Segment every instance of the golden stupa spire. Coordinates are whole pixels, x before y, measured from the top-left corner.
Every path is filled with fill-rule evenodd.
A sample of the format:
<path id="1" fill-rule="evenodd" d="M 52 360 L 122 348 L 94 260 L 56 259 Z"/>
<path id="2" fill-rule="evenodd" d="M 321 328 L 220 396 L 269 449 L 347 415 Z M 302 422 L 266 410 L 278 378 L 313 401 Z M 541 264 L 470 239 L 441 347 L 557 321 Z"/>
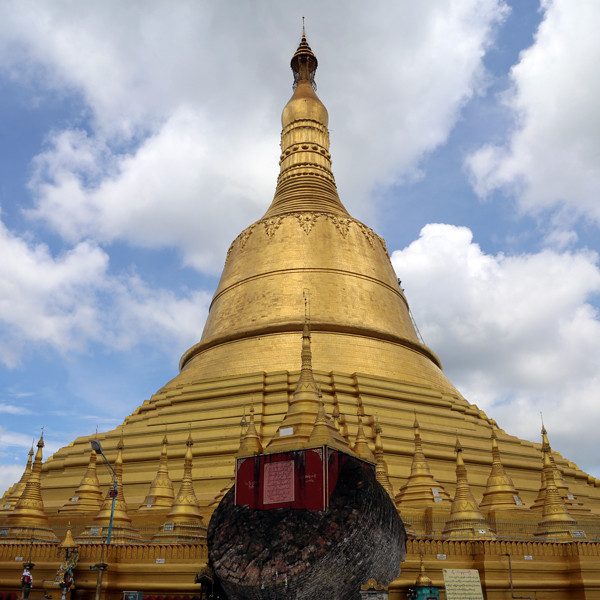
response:
<path id="1" fill-rule="evenodd" d="M 305 317 L 302 338 L 301 361 L 301 369 L 298 381 L 286 414 L 275 435 L 265 449 L 269 452 L 276 452 L 303 448 L 311 435 L 321 402 L 319 389 L 315 381 L 312 369 L 312 361 L 310 323 L 308 315 L 308 299 L 305 292 Z"/>
<path id="2" fill-rule="evenodd" d="M 8 515 L 2 527 L 8 531 L 2 539 L 7 540 L 29 539 L 33 538 L 46 541 L 59 541 L 50 527 L 48 518 L 45 512 L 41 492 L 42 451 L 44 444 L 42 427 L 42 434 L 37 444 L 37 451 L 31 469 L 31 473 L 20 496 L 14 508 Z"/>
<path id="3" fill-rule="evenodd" d="M 523 507 L 523 503 L 520 498 L 510 477 L 506 472 L 502 463 L 499 450 L 496 431 L 493 428 L 491 433 L 492 445 L 492 464 L 491 471 L 486 484 L 486 488 L 479 506 L 483 510 L 511 509 Z"/>
<path id="4" fill-rule="evenodd" d="M 62 513 L 71 513 L 75 512 L 80 513 L 96 513 L 101 507 L 103 499 L 97 474 L 97 456 L 96 452 L 92 450 L 90 455 L 87 469 L 80 483 L 73 496 L 65 502 L 59 512 Z"/>
<path id="5" fill-rule="evenodd" d="M 113 499 L 114 481 L 112 477 L 109 488 L 101 507 L 94 519 L 92 525 L 88 527 L 78 536 L 78 540 L 84 541 L 102 539 L 107 538 L 109 525 L 111 520 L 111 513 L 113 513 L 111 543 L 122 544 L 141 539 L 139 532 L 132 526 L 124 494 L 123 477 L 123 452 L 124 446 L 123 431 L 117 445 L 117 455 L 113 467 L 117 485 L 117 495 L 114 499 L 114 513 L 112 509 Z"/>
<path id="6" fill-rule="evenodd" d="M 375 426 L 375 450 L 376 472 L 376 479 L 382 486 L 393 500 L 394 496 L 393 488 L 389 480 L 388 472 L 386 463 L 384 459 L 384 453 L 382 439 L 381 440 L 382 429 L 377 419 L 376 421 Z"/>
<path id="7" fill-rule="evenodd" d="M 25 488 L 27 482 L 31 475 L 32 461 L 34 452 L 33 447 L 33 441 L 29 452 L 25 469 L 19 481 L 10 489 L 6 493 L 3 497 L 1 502 L 0 515 L 5 511 L 12 510 L 21 496 Z"/>
<path id="8" fill-rule="evenodd" d="M 450 501 L 450 497 L 441 484 L 435 479 L 430 470 L 428 462 L 423 451 L 420 429 L 415 411 L 413 427 L 414 429 L 414 449 L 411 467 L 411 472 L 407 481 L 396 496 L 395 501 L 397 505 L 408 506 L 426 506 L 447 505 Z"/>
<path id="9" fill-rule="evenodd" d="M 250 419 L 247 428 L 242 427 L 242 435 L 240 441 L 240 446 L 236 456 L 249 456 L 259 454 L 261 454 L 263 450 L 259 434 L 256 428 L 254 413 L 254 407 L 251 405 L 250 412 Z M 242 423 L 245 419 L 245 413 L 242 420 Z"/>
<path id="10" fill-rule="evenodd" d="M 275 196 L 265 217 L 272 217 L 298 211 L 311 210 L 349 216 L 339 198 L 331 166 L 331 157 L 329 149 L 328 114 L 325 107 L 315 93 L 315 73 L 319 63 L 308 43 L 303 28 L 302 39 L 291 61 L 294 80 L 294 93 L 282 112 L 282 123 L 280 169 Z"/>
<path id="11" fill-rule="evenodd" d="M 340 414 L 339 409 L 337 404 L 335 404 L 332 411 L 332 418 L 335 428 L 339 431 L 337 432 L 341 431 L 340 418 Z"/>
<path id="12" fill-rule="evenodd" d="M 353 447 L 354 452 L 363 460 L 373 463 L 375 463 L 375 457 L 369 446 L 368 441 L 364 432 L 360 408 L 357 415 L 357 420 L 358 420 L 356 437 Z"/>
<path id="13" fill-rule="evenodd" d="M 456 444 L 456 486 L 455 495 L 451 505 L 451 512 L 444 528 L 443 535 L 460 538 L 479 538 L 492 539 L 496 536 L 489 528 L 472 493 L 468 481 L 466 468 L 462 454 L 462 447 L 457 437 Z"/>
<path id="14" fill-rule="evenodd" d="M 552 449 L 549 442 L 547 431 L 542 420 L 541 436 L 542 434 L 542 445 L 541 449 L 543 454 L 546 453 L 552 466 L 552 472 L 554 481 L 559 494 L 571 513 L 589 513 L 591 510 L 584 506 L 570 491 L 564 480 L 562 473 L 555 460 Z M 546 472 L 543 468 L 541 474 L 540 488 L 537 496 L 531 508 L 533 510 L 543 510 L 547 487 Z"/>
<path id="15" fill-rule="evenodd" d="M 320 401 L 319 410 L 310 436 L 305 447 L 316 447 L 326 445 L 331 448 L 339 450 L 347 454 L 355 455 L 346 441 L 335 426 L 328 416 L 321 396 Z"/>
<path id="16" fill-rule="evenodd" d="M 171 541 L 197 541 L 205 538 L 206 528 L 203 522 L 200 510 L 200 505 L 193 486 L 193 457 L 192 448 L 194 443 L 190 430 L 186 444 L 183 476 L 179 490 L 173 502 L 172 507 L 158 533 L 153 536 L 153 540 L 162 542 Z"/>
<path id="17" fill-rule="evenodd" d="M 571 540 L 574 536 L 574 532 L 578 522 L 570 515 L 566 505 L 561 497 L 555 482 L 554 469 L 550 456 L 551 452 L 549 445 L 543 445 L 543 470 L 545 474 L 546 489 L 544 496 L 544 502 L 542 516 L 534 536 L 563 541 Z M 584 537 L 583 532 L 579 532 L 579 537 Z"/>
<path id="18" fill-rule="evenodd" d="M 150 510 L 161 510 L 169 509 L 172 504 L 174 496 L 174 491 L 173 484 L 168 472 L 168 458 L 167 449 L 168 441 L 166 433 L 162 441 L 162 446 L 158 469 L 157 473 L 151 485 L 143 503 L 138 509 L 143 511 Z"/>

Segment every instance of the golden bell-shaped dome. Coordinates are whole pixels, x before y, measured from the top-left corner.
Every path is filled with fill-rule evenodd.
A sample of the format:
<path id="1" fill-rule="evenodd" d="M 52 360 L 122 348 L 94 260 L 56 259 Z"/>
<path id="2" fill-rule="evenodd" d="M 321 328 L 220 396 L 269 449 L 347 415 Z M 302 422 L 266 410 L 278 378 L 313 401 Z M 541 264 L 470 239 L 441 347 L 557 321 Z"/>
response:
<path id="1" fill-rule="evenodd" d="M 369 228 L 349 215 L 339 198 L 331 166 L 327 112 L 313 90 L 316 59 L 304 36 L 292 61 L 295 86 L 294 95 L 284 110 L 281 140 L 280 172 L 273 201 L 262 219 L 251 225 L 235 239 L 229 250 L 220 282 L 212 301 L 201 341 L 182 355 L 180 375 L 168 385 L 180 385 L 200 379 L 239 375 L 250 372 L 292 371 L 298 369 L 297 334 L 303 330 L 302 290 L 311 290 L 311 328 L 315 343 L 314 369 L 349 373 L 362 372 L 431 387 L 455 398 L 461 397 L 443 374 L 439 360 L 420 340 L 413 324 L 408 305 L 393 268 L 383 239 Z"/>
<path id="2" fill-rule="evenodd" d="M 284 110 L 281 143 L 280 172 L 273 201 L 262 219 L 251 225 L 235 239 L 229 250 L 220 282 L 213 298 L 201 341 L 186 352 L 181 359 L 181 373 L 172 383 L 177 385 L 203 378 L 230 376 L 246 373 L 297 369 L 296 335 L 303 329 L 302 289 L 311 291 L 311 326 L 315 341 L 314 369 L 349 373 L 362 372 L 428 386 L 455 397 L 460 395 L 442 373 L 439 359 L 419 338 L 413 324 L 408 305 L 393 268 L 383 239 L 372 230 L 349 215 L 339 198 L 332 171 L 326 110 L 314 92 L 313 81 L 316 60 L 304 37 L 292 62 L 296 87 L 292 98 Z"/>

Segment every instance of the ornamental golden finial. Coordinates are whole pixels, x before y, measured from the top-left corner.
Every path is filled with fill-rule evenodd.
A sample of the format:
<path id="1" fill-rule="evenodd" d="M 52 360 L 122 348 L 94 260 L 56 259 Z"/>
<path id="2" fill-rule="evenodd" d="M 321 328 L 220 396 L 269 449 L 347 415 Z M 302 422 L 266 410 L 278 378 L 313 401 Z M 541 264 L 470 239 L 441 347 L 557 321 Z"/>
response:
<path id="1" fill-rule="evenodd" d="M 423 554 L 421 551 L 420 556 L 420 571 L 415 583 L 416 587 L 429 587 L 433 585 L 431 578 L 426 574 L 424 562 Z"/>
<path id="2" fill-rule="evenodd" d="M 316 94 L 315 74 L 318 62 L 307 41 L 304 30 L 302 39 L 290 62 L 293 73 L 293 95 L 284 108 L 281 117 L 282 127 L 281 142 L 280 171 L 274 198 L 264 217 L 266 219 L 299 212 L 323 212 L 349 218 L 350 216 L 340 201 L 331 167 L 331 156 L 329 149 L 328 111 Z M 306 217 L 310 219 L 310 213 Z"/>
<path id="3" fill-rule="evenodd" d="M 309 45 L 306 38 L 305 28 L 303 23 L 301 42 L 291 60 L 291 67 L 294 74 L 294 90 L 300 81 L 309 81 L 313 88 L 316 88 L 314 77 L 318 64 L 317 59 Z"/>

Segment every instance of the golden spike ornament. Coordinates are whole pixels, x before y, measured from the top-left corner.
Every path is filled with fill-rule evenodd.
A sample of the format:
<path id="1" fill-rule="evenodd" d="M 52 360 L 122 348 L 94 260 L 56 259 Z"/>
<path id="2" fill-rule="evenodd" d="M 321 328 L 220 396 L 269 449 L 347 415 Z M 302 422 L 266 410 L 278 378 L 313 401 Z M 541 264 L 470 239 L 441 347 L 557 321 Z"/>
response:
<path id="1" fill-rule="evenodd" d="M 320 392 L 313 376 L 310 326 L 309 319 L 305 317 L 302 335 L 301 358 L 301 370 L 288 410 L 275 435 L 265 449 L 269 452 L 277 452 L 285 450 L 294 450 L 303 448 L 310 437 L 319 411 L 320 401 Z"/>
<path id="2" fill-rule="evenodd" d="M 158 469 L 155 477 L 144 500 L 138 509 L 144 512 L 151 510 L 167 510 L 171 508 L 174 497 L 174 490 L 173 483 L 169 475 L 168 466 L 168 450 L 167 452 L 168 440 L 166 433 L 162 441 L 162 446 Z"/>
<path id="3" fill-rule="evenodd" d="M 247 428 L 240 441 L 240 446 L 236 456 L 249 456 L 259 454 L 261 454 L 263 450 L 259 433 L 256 428 L 254 412 L 254 407 L 252 405 L 250 411 L 250 419 Z"/>
<path id="4" fill-rule="evenodd" d="M 456 455 L 456 484 L 455 495 L 451 505 L 451 512 L 443 531 L 443 535 L 455 538 L 478 539 L 495 539 L 495 535 L 486 522 L 473 495 L 468 482 L 467 472 L 462 453 L 462 447 L 457 437 L 455 449 Z"/>
<path id="5" fill-rule="evenodd" d="M 180 487 L 167 516 L 158 533 L 153 536 L 153 540 L 164 543 L 177 541 L 182 542 L 196 542 L 203 541 L 206 536 L 206 530 L 200 510 L 200 504 L 194 490 L 192 468 L 193 470 L 193 456 L 192 449 L 194 442 L 190 431 L 186 444 L 186 450 L 184 462 L 184 472 Z"/>
<path id="6" fill-rule="evenodd" d="M 398 507 L 431 507 L 449 505 L 450 497 L 444 488 L 435 478 L 431 472 L 427 459 L 424 453 L 419 424 L 415 411 L 413 424 L 414 436 L 414 448 L 410 474 L 406 482 L 395 497 L 395 502 Z"/>
<path id="7" fill-rule="evenodd" d="M 2 498 L 0 506 L 0 518 L 5 513 L 3 512 L 12 510 L 21 496 L 25 488 L 27 482 L 31 474 L 32 460 L 34 452 L 32 443 L 31 449 L 29 450 L 28 457 L 24 471 L 20 479 L 13 487 L 8 490 Z"/>
<path id="8" fill-rule="evenodd" d="M 389 480 L 387 464 L 384 459 L 384 452 L 382 440 L 382 429 L 377 419 L 376 418 L 375 427 L 375 450 L 376 476 L 377 480 L 382 486 L 393 500 L 394 496 L 393 488 Z"/>
<path id="9" fill-rule="evenodd" d="M 354 452 L 363 460 L 373 463 L 375 463 L 375 457 L 369 446 L 368 441 L 364 432 L 362 417 L 360 407 L 357 416 L 357 431 L 355 441 L 353 448 Z"/>
<path id="10" fill-rule="evenodd" d="M 61 514 L 80 513 L 91 513 L 96 514 L 102 505 L 103 499 L 97 474 L 97 456 L 96 452 L 92 450 L 89 457 L 88 467 L 78 487 L 75 492 L 63 505 L 59 511 Z"/>
<path id="11" fill-rule="evenodd" d="M 113 507 L 113 485 L 110 486 L 100 509 L 94 518 L 92 525 L 88 526 L 76 539 L 80 542 L 88 542 L 107 538 L 112 514 L 112 528 L 111 543 L 120 544 L 125 544 L 142 539 L 141 535 L 132 525 L 132 521 L 128 513 L 128 506 L 124 495 L 123 472 L 123 453 L 124 445 L 123 432 L 121 429 L 121 436 L 117 445 L 117 456 L 114 463 L 114 469 L 117 485 L 117 495 L 114 501 L 114 512 Z"/>
<path id="12" fill-rule="evenodd" d="M 545 445 L 543 451 L 543 469 L 545 474 L 546 488 L 542 516 L 535 533 L 535 537 L 559 541 L 569 541 L 575 537 L 574 533 L 577 531 L 577 522 L 569 513 L 568 509 L 560 495 L 555 481 L 554 470 L 550 456 L 550 450 L 549 445 Z M 583 531 L 578 531 L 578 537 L 584 537 Z"/>
<path id="13" fill-rule="evenodd" d="M 44 444 L 42 427 L 42 433 L 37 445 L 37 450 L 30 474 L 22 493 L 13 510 L 9 513 L 2 527 L 7 531 L 2 540 L 15 540 L 34 539 L 57 543 L 58 539 L 49 525 L 48 517 L 45 512 L 41 491 L 42 451 Z"/>
<path id="14" fill-rule="evenodd" d="M 480 509 L 484 511 L 494 510 L 511 509 L 523 507 L 523 503 L 517 491 L 511 478 L 507 473 L 501 460 L 496 431 L 493 428 L 491 433 L 492 447 L 492 465 L 490 474 L 488 478 L 482 500 L 479 505 Z"/>

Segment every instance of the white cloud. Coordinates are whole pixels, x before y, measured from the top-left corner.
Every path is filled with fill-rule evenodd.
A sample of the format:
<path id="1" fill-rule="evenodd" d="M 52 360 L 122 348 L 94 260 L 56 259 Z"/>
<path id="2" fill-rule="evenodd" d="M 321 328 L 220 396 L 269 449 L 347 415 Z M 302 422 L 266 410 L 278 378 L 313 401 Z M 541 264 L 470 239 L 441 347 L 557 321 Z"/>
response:
<path id="1" fill-rule="evenodd" d="M 547 427 L 566 446 L 556 448 L 572 460 L 590 468 L 600 415 L 597 392 L 600 381 L 600 316 L 590 301 L 600 293 L 600 272 L 598 256 L 591 251 L 565 252 L 543 250 L 537 253 L 511 256 L 485 254 L 473 240 L 470 229 L 444 224 L 430 224 L 423 228 L 419 238 L 404 249 L 393 252 L 392 261 L 402 282 L 425 342 L 441 356 L 446 373 L 469 401 L 478 405 L 510 433 L 537 440 L 540 426 L 539 411 L 543 411 Z M 579 433 L 573 437 L 573 406 L 586 418 L 578 421 Z"/>
<path id="2" fill-rule="evenodd" d="M 18 415 L 31 414 L 31 410 L 29 408 L 22 406 L 17 406 L 12 404 L 0 403 L 0 413 L 10 414 L 13 415 Z"/>
<path id="3" fill-rule="evenodd" d="M 38 162 L 38 171 L 32 185 L 37 204 L 35 213 L 73 244 L 89 236 L 102 243 L 117 239 L 145 247 L 175 246 L 182 252 L 185 262 L 203 270 L 219 270 L 226 246 L 243 227 L 265 210 L 274 190 L 277 168 L 278 116 L 291 92 L 288 66 L 300 29 L 298 14 L 283 3 L 148 3 L 36 4 L 25 1 L 5 6 L 0 34 L 4 39 L 4 68 L 19 78 L 44 74 L 47 87 L 79 93 L 91 117 L 85 134 L 74 127 L 54 132 Z M 482 88 L 482 58 L 492 42 L 494 29 L 509 10 L 501 0 L 436 1 L 424 3 L 337 3 L 307 2 L 303 7 L 313 48 L 322 61 L 317 78 L 332 116 L 334 169 L 340 182 L 342 199 L 359 217 L 373 210 L 367 198 L 375 186 L 418 175 L 418 164 L 423 155 L 445 141 L 464 103 Z"/>
<path id="4" fill-rule="evenodd" d="M 22 465 L 4 464 L 0 464 L 0 498 L 5 491 L 9 489 L 12 485 L 18 481 L 23 473 L 25 463 Z"/>
<path id="5" fill-rule="evenodd" d="M 558 228 L 569 227 L 575 217 L 584 216 L 600 225 L 600 115 L 597 98 L 600 93 L 600 39 L 597 33 L 600 26 L 600 3 L 590 1 L 573 3 L 568 0 L 549 0 L 542 3 L 544 16 L 533 45 L 521 53 L 520 60 L 511 70 L 512 86 L 504 100 L 514 115 L 515 128 L 503 145 L 487 144 L 468 157 L 467 164 L 476 192 L 483 197 L 498 189 L 514 193 L 522 210 L 536 214 L 547 211 L 556 211 L 555 224 Z"/>
<path id="6" fill-rule="evenodd" d="M 33 186 L 41 196 L 39 208 L 32 214 L 45 220 L 66 239 L 73 242 L 90 237 L 104 243 L 123 238 L 140 247 L 180 247 L 187 263 L 201 270 L 214 271 L 222 265 L 228 245 L 235 234 L 262 214 L 257 198 L 268 198 L 275 176 L 276 160 L 272 151 L 262 147 L 263 141 L 253 122 L 240 123 L 241 138 L 239 142 L 197 112 L 181 107 L 156 134 L 146 139 L 133 153 L 117 157 L 105 154 L 105 145 L 79 131 L 62 131 L 54 137 L 48 149 L 36 158 L 37 174 Z M 107 171 L 103 180 L 96 182 L 98 165 L 106 163 Z M 229 238 L 221 234 L 224 229 L 234 229 Z"/>
<path id="7" fill-rule="evenodd" d="M 4 459 L 2 464 L 0 464 L 0 496 L 9 488 L 20 479 L 24 471 L 28 456 L 28 452 L 32 446 L 32 436 L 13 431 L 9 431 L 4 428 L 0 427 L 0 456 Z M 66 440 L 57 441 L 52 439 L 44 439 L 45 445 L 43 451 L 43 460 L 47 458 L 63 446 L 66 442 Z M 37 441 L 39 438 L 39 431 L 36 431 L 34 437 L 33 448 L 35 453 Z M 6 460 L 7 455 L 14 463 L 12 464 Z"/>
<path id="8" fill-rule="evenodd" d="M 8 447 L 12 447 L 19 448 L 20 451 L 25 449 L 24 455 L 23 466 L 25 465 L 25 461 L 27 457 L 27 452 L 30 448 L 32 444 L 32 436 L 12 431 L 8 431 L 4 428 L 0 428 L 0 449 L 4 449 Z M 39 437 L 39 432 L 37 434 Z"/>
<path id="9" fill-rule="evenodd" d="M 0 221 L 0 254 L 3 258 L 0 267 L 0 361 L 9 366 L 14 366 L 19 361 L 25 343 L 48 343 L 61 351 L 81 346 L 83 340 L 100 337 L 97 309 L 93 300 L 94 291 L 102 287 L 108 260 L 107 255 L 93 244 L 82 242 L 69 251 L 55 258 L 44 244 L 32 245 L 14 235 Z"/>
<path id="10" fill-rule="evenodd" d="M 10 367 L 15 366 L 28 348 L 47 345 L 60 352 L 80 351 L 93 341 L 111 348 L 127 349 L 142 341 L 155 340 L 175 342 L 179 345 L 190 344 L 198 339 L 206 314 L 209 297 L 207 293 L 186 291 L 179 297 L 172 291 L 151 288 L 135 275 L 111 275 L 108 270 L 108 255 L 93 243 L 83 242 L 58 256 L 53 256 L 48 247 L 42 244 L 31 244 L 13 234 L 0 222 L 0 301 L 0 362 Z"/>

